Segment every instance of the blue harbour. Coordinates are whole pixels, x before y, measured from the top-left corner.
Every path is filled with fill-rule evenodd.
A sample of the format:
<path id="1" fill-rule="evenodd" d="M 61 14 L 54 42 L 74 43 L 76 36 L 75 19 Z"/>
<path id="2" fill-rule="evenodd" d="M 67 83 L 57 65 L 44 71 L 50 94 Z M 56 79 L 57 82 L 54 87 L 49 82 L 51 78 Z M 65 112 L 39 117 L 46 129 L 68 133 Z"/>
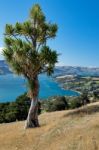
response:
<path id="1" fill-rule="evenodd" d="M 28 88 L 26 85 L 26 80 L 22 77 L 17 76 L 12 74 L 9 74 L 5 75 L 0 75 L 0 102 L 15 101 L 15 100 L 17 97 L 25 92 L 27 92 Z M 51 96 L 60 96 L 58 95 L 63 96 L 63 95 L 70 96 L 77 96 L 78 94 L 78 93 L 73 91 L 67 90 L 62 89 L 59 84 L 55 82 L 53 78 L 49 77 L 48 77 L 45 75 L 40 75 L 39 78 L 40 82 L 40 86 L 39 99 L 46 99 Z"/>

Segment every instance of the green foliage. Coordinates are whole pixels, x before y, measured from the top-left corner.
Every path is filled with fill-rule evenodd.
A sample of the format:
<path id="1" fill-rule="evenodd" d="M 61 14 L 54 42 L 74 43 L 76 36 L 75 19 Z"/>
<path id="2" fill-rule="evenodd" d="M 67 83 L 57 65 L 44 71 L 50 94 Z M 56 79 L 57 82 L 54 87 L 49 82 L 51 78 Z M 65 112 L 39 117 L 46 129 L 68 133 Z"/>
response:
<path id="1" fill-rule="evenodd" d="M 56 97 L 53 98 L 53 97 L 47 100 L 41 102 L 42 106 L 41 106 L 43 109 L 43 111 L 48 111 L 49 112 L 53 111 L 57 111 L 69 109 L 73 109 L 78 108 L 90 102 L 88 96 L 87 98 L 85 94 L 82 94 L 82 95 L 75 97 L 66 97 L 62 96 Z"/>
<path id="2" fill-rule="evenodd" d="M 82 105 L 88 104 L 90 102 L 88 96 L 88 92 L 84 91 L 81 95 L 80 98 L 80 102 L 81 100 Z"/>
<path id="3" fill-rule="evenodd" d="M 35 4 L 30 11 L 30 15 L 28 20 L 22 23 L 18 22 L 15 25 L 7 24 L 5 28 L 5 47 L 7 47 L 3 50 L 3 54 L 4 54 L 6 60 L 14 72 L 19 75 L 21 74 L 23 75 L 30 80 L 34 77 L 41 73 L 45 72 L 49 75 L 51 75 L 53 73 L 55 65 L 56 62 L 57 64 L 57 59 L 58 55 L 56 51 L 54 50 L 53 50 L 46 45 L 47 44 L 47 40 L 55 37 L 58 29 L 56 24 L 52 24 L 47 22 L 44 14 L 42 11 L 42 10 L 38 4 Z"/>
<path id="4" fill-rule="evenodd" d="M 88 93 L 87 92 L 83 92 L 80 96 L 71 98 L 69 102 L 69 106 L 71 109 L 78 108 L 79 107 L 87 104 L 90 103 L 89 96 L 88 98 Z"/>
<path id="5" fill-rule="evenodd" d="M 57 63 L 58 55 L 56 51 L 48 47 L 50 46 L 47 46 L 47 41 L 50 39 L 55 38 L 58 28 L 56 24 L 52 24 L 46 21 L 46 18 L 41 8 L 38 4 L 35 4 L 30 11 L 29 19 L 26 21 L 22 23 L 18 22 L 17 21 L 15 25 L 7 24 L 6 23 L 5 30 L 5 35 L 4 39 L 5 45 L 5 49 L 3 50 L 3 54 L 5 58 L 13 72 L 19 75 L 22 75 L 27 79 L 29 87 L 29 94 L 28 94 L 32 99 L 34 95 L 38 95 L 39 94 L 32 91 L 37 91 L 38 93 L 39 88 L 40 87 L 33 83 L 35 78 L 36 81 L 38 76 L 38 75 L 42 73 L 47 73 L 47 75 L 52 75 L 52 74 L 54 71 L 55 64 Z"/>
<path id="6" fill-rule="evenodd" d="M 12 25 L 8 24 L 6 24 L 5 31 L 6 34 L 11 35 L 14 33 L 14 27 Z"/>
<path id="7" fill-rule="evenodd" d="M 6 124 L 8 122 L 12 122 L 16 120 L 17 111 L 16 113 L 15 111 L 13 112 L 9 111 L 9 112 L 5 114 L 5 119 L 4 117 Z"/>
<path id="8" fill-rule="evenodd" d="M 15 102 L 4 103 L 0 103 L 0 123 L 5 122 L 10 122 L 18 120 L 22 120 L 26 119 L 28 112 L 28 111 L 30 104 L 30 100 L 26 95 L 26 94 L 19 96 L 16 100 Z"/>
<path id="9" fill-rule="evenodd" d="M 31 100 L 29 99 L 31 98 L 28 98 L 26 93 L 22 95 L 17 98 L 15 102 L 0 103 L 0 123 L 6 122 L 10 122 L 18 120 L 25 120 L 27 116 L 30 105 Z M 83 106 L 83 104 L 87 104 L 88 102 L 87 100 L 87 103 L 83 103 L 84 99 L 85 101 L 86 95 L 84 94 L 81 95 L 76 97 L 66 97 L 62 96 L 52 97 L 47 100 L 43 100 L 38 102 L 38 114 L 41 114 L 41 112 L 45 112 L 45 111 L 49 112 L 65 110 L 69 109 L 73 109 Z"/>
<path id="10" fill-rule="evenodd" d="M 28 98 L 26 93 L 18 97 L 17 98 L 15 102 L 0 103 L 0 123 L 7 122 L 12 122 L 18 120 L 25 120 L 27 118 L 28 112 L 30 106 L 30 102 L 31 102 L 30 98 Z M 38 114 L 42 113 L 41 112 L 41 105 L 39 101 L 38 103 Z"/>
<path id="11" fill-rule="evenodd" d="M 93 95 L 94 99 L 99 99 L 99 91 L 97 90 L 95 91 L 93 91 Z"/>
<path id="12" fill-rule="evenodd" d="M 77 98 L 77 97 L 73 98 L 69 101 L 69 107 L 70 109 L 74 109 L 79 107 L 83 105 L 82 104 L 80 100 L 80 97 Z"/>
<path id="13" fill-rule="evenodd" d="M 43 25 L 46 20 L 44 13 L 43 13 L 41 8 L 40 8 L 39 4 L 35 4 L 32 8 L 30 12 L 30 18 L 33 24 L 36 25 L 40 26 Z"/>
<path id="14" fill-rule="evenodd" d="M 62 97 L 57 97 L 51 100 L 44 101 L 42 104 L 43 109 L 44 109 L 49 112 L 54 111 L 58 111 L 68 109 L 68 104 L 66 99 L 63 95 Z"/>

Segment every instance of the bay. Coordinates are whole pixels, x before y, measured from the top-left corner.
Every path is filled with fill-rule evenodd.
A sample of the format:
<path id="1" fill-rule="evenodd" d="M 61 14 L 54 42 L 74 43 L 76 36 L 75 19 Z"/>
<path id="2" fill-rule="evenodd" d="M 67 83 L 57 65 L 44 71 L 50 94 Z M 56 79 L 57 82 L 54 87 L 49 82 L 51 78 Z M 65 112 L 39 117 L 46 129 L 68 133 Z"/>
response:
<path id="1" fill-rule="evenodd" d="M 26 85 L 26 80 L 22 77 L 17 76 L 13 74 L 9 74 L 5 75 L 0 75 L 0 102 L 15 101 L 16 97 L 22 94 L 28 90 L 28 87 Z M 59 84 L 54 81 L 53 79 L 54 78 L 48 77 L 45 75 L 40 75 L 39 78 L 40 82 L 40 86 L 39 99 L 46 99 L 51 96 L 64 96 L 62 95 L 71 96 L 77 96 L 78 94 L 78 93 L 73 91 L 67 90 L 62 89 L 59 85 Z"/>

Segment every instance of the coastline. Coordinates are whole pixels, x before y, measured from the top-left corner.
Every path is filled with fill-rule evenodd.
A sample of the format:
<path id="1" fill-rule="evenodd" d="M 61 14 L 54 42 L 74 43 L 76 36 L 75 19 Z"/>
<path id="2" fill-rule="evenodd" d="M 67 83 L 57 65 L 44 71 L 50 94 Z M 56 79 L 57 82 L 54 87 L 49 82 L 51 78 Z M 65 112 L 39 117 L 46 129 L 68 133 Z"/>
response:
<path id="1" fill-rule="evenodd" d="M 57 78 L 55 77 L 53 78 L 54 82 L 58 83 L 60 87 L 64 90 L 67 90 L 78 93 L 80 95 L 83 93 L 81 92 L 76 90 L 64 88 L 65 87 L 61 86 L 61 84 L 58 80 L 57 82 Z M 59 78 L 61 78 L 60 75 Z"/>
<path id="2" fill-rule="evenodd" d="M 75 90 L 71 89 L 67 89 L 60 85 L 62 84 L 56 80 L 55 79 L 57 78 L 53 78 L 54 82 L 58 83 L 61 89 L 65 90 L 69 90 L 70 91 L 75 92 L 81 95 L 82 93 L 82 92 Z"/>
<path id="3" fill-rule="evenodd" d="M 63 87 L 59 86 L 64 90 L 68 90 L 74 92 L 75 92 L 81 95 L 82 93 L 79 91 L 71 89 L 67 89 Z M 60 84 L 59 81 L 58 83 Z"/>

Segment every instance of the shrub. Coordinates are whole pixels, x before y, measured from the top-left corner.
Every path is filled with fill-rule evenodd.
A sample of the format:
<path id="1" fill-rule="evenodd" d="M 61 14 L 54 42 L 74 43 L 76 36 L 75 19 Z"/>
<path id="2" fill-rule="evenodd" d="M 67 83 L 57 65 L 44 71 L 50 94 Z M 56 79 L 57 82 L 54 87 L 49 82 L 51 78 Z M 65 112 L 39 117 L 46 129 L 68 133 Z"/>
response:
<path id="1" fill-rule="evenodd" d="M 30 102 L 31 102 L 29 98 L 28 98 L 26 93 L 18 97 L 17 98 L 15 102 L 13 102 L 1 103 L 0 106 L 0 123 L 7 122 L 12 122 L 18 120 L 25 120 L 27 118 L 28 112 L 30 106 Z M 39 106 L 38 111 L 39 115 L 41 112 L 41 106 L 39 101 L 38 106 Z"/>
<path id="2" fill-rule="evenodd" d="M 90 103 L 90 101 L 88 97 L 88 92 L 84 91 L 79 98 L 80 98 L 80 100 L 82 104 L 82 105 L 86 105 L 86 104 Z"/>
<path id="3" fill-rule="evenodd" d="M 74 97 L 76 98 L 72 98 L 69 103 L 69 107 L 70 109 L 74 109 L 79 107 L 83 105 L 82 104 L 79 97 Z"/>
<path id="4" fill-rule="evenodd" d="M 50 112 L 55 111 L 59 111 L 64 110 L 68 108 L 68 104 L 65 98 L 66 97 L 61 96 L 63 97 L 57 97 L 54 99 L 46 101 L 45 102 L 43 105 L 45 107 L 43 107 L 46 111 Z"/>
<path id="5" fill-rule="evenodd" d="M 22 95 L 17 98 L 15 102 L 16 102 L 17 111 L 18 111 L 16 118 L 17 116 L 17 120 L 25 120 L 27 118 L 28 112 L 30 106 L 30 102 L 31 102 L 29 98 L 28 98 L 26 93 Z"/>
<path id="6" fill-rule="evenodd" d="M 16 111 L 11 112 L 11 111 L 5 114 L 5 122 L 11 122 L 16 121 L 16 117 L 17 113 Z"/>

